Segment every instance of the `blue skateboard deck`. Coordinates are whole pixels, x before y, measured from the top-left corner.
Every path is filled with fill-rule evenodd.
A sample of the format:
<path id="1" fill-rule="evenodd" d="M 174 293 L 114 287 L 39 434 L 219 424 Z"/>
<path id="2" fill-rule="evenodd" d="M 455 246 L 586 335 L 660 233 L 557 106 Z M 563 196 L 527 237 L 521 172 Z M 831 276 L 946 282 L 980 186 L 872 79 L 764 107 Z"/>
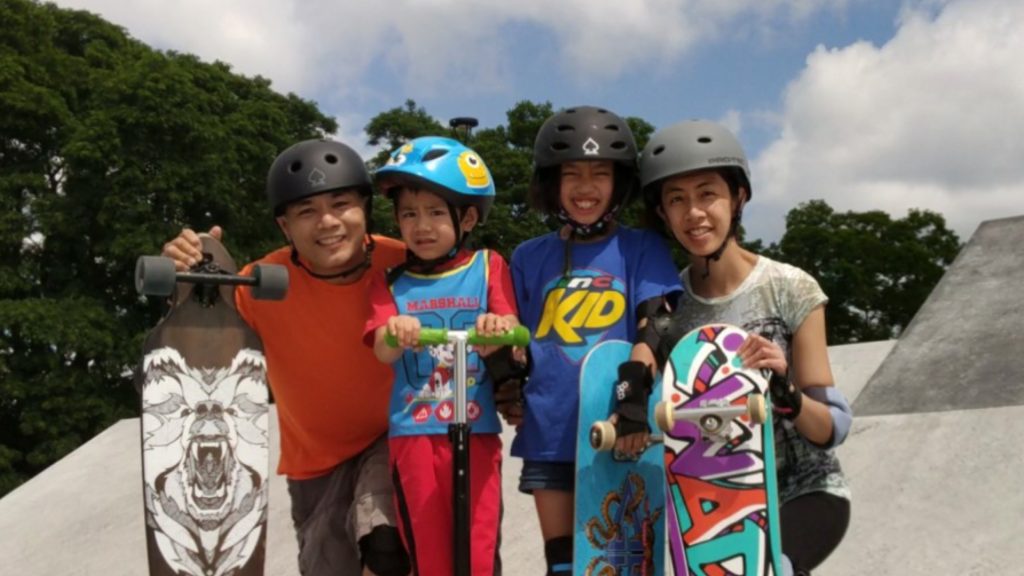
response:
<path id="1" fill-rule="evenodd" d="M 768 576 L 781 574 L 781 555 L 773 433 L 770 406 L 767 401 L 767 380 L 760 370 L 744 369 L 736 352 L 748 333 L 729 325 L 706 325 L 688 333 L 675 346 L 663 371 L 663 400 L 673 409 L 674 421 L 663 439 L 667 497 L 666 532 L 671 559 L 665 574 L 708 576 Z M 748 413 L 749 405 L 764 401 L 760 425 Z"/>
<path id="2" fill-rule="evenodd" d="M 664 560 L 664 474 L 661 447 L 656 444 L 648 447 L 638 461 L 617 461 L 611 451 L 598 452 L 590 445 L 591 424 L 608 419 L 614 407 L 613 388 L 617 380 L 619 364 L 628 360 L 632 344 L 614 340 L 601 343 L 589 352 L 584 361 L 580 376 L 580 404 L 577 437 L 574 550 L 574 575 L 650 576 L 663 574 Z M 660 378 L 655 378 L 655 387 L 650 400 L 653 406 L 661 397 Z M 652 431 L 656 430 L 652 419 L 650 423 Z"/>

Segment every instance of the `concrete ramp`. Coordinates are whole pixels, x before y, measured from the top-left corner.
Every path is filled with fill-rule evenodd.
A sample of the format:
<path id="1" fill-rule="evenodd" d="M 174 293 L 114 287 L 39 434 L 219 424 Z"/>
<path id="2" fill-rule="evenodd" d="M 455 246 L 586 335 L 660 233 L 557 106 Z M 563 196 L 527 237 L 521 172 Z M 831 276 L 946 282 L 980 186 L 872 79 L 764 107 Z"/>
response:
<path id="1" fill-rule="evenodd" d="M 32 575 L 43 574 L 115 576 L 136 576 L 146 574 L 147 564 L 143 525 L 139 420 L 122 420 L 0 500 L 0 563 L 3 573 Z M 507 454 L 515 432 L 507 429 L 503 435 L 506 456 L 503 466 L 504 514 L 502 538 L 503 572 L 509 576 L 532 576 L 546 572 L 541 536 L 532 498 L 516 491 L 522 461 Z M 298 576 L 296 543 L 290 518 L 289 499 L 284 478 L 273 474 L 270 487 L 266 574 L 270 576 Z M 837 383 L 852 400 L 892 346 L 893 341 L 833 347 L 828 349 Z M 271 462 L 277 463 L 279 444 L 276 407 L 271 407 Z M 852 569 L 858 566 L 856 553 L 848 566 Z M 844 547 L 859 548 L 850 538 Z M 830 560 L 829 571 L 842 569 Z"/>
<path id="2" fill-rule="evenodd" d="M 896 344 L 896 340 L 879 341 L 828 347 L 828 355 L 835 384 L 853 405 L 872 376 Z"/>
<path id="3" fill-rule="evenodd" d="M 854 405 L 854 412 L 858 417 L 887 414 L 902 414 L 1024 405 L 1024 312 L 1024 216 L 983 222 L 923 305 Z"/>
<path id="4" fill-rule="evenodd" d="M 891 575 L 908 576 L 1022 574 L 1020 533 L 1024 515 L 1024 493 L 1019 482 L 1024 476 L 1024 460 L 1020 439 L 1024 437 L 1024 407 L 1017 406 L 966 411 L 921 413 L 858 418 L 839 456 L 853 488 L 852 522 L 843 544 L 815 574 L 834 576 Z"/>
<path id="5" fill-rule="evenodd" d="M 854 402 L 855 424 L 839 454 L 854 491 L 851 527 L 839 550 L 814 574 L 849 575 L 1020 574 L 1022 553 L 1017 539 L 1024 516 L 1024 492 L 1019 486 L 1024 470 L 1021 443 L 1024 433 L 1024 308 L 1020 292 L 1024 284 L 1024 216 L 983 223 L 899 340 L 831 347 L 829 353 L 837 386 Z M 122 420 L 0 501 L 0 565 L 4 574 L 132 576 L 146 574 L 140 469 L 139 420 Z M 505 513 L 501 540 L 505 575 L 532 576 L 545 572 L 543 547 L 532 499 L 515 491 L 522 461 L 506 457 L 503 472 Z M 271 481 L 267 550 L 267 576 L 297 576 L 296 548 L 285 481 L 275 474 Z M 271 462 L 277 462 L 278 439 L 276 409 L 271 408 Z M 513 431 L 503 433 L 507 455 Z"/>

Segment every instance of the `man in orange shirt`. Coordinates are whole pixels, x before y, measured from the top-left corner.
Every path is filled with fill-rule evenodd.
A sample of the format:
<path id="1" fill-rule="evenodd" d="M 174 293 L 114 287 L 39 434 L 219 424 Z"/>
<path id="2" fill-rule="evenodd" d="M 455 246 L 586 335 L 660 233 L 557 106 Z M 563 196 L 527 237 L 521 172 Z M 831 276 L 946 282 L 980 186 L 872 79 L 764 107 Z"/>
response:
<path id="1" fill-rule="evenodd" d="M 277 222 L 289 244 L 256 261 L 287 266 L 290 280 L 287 299 L 277 302 L 259 301 L 244 287 L 235 291 L 238 311 L 263 340 L 269 381 L 277 407 L 281 437 L 281 456 L 277 473 L 286 475 L 299 544 L 299 570 L 306 576 L 358 574 L 384 576 L 409 574 L 409 562 L 397 531 L 387 453 L 388 402 L 393 378 L 391 367 L 377 362 L 372 350 L 362 344 L 362 332 L 370 311 L 368 292 L 370 270 L 385 270 L 401 263 L 406 255 L 403 243 L 368 233 L 373 187 L 364 162 L 350 146 L 329 140 L 305 140 L 279 154 L 268 172 L 267 196 Z M 200 240 L 194 231 L 187 229 L 163 247 L 163 255 L 173 259 L 181 271 L 201 260 Z M 215 225 L 209 233 L 220 239 L 221 229 Z"/>

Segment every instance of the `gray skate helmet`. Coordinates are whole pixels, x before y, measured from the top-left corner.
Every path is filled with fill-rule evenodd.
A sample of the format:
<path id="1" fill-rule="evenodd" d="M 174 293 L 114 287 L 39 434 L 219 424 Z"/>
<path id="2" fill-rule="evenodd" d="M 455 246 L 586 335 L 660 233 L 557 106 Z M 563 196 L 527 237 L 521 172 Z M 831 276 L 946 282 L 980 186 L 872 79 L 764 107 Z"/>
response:
<path id="1" fill-rule="evenodd" d="M 661 186 L 667 178 L 708 170 L 718 170 L 729 185 L 730 189 L 736 200 L 728 234 L 722 245 L 706 258 L 710 274 L 710 263 L 719 260 L 727 246 L 729 239 L 738 234 L 744 203 L 735 197 L 741 187 L 746 190 L 746 200 L 751 199 L 750 174 L 746 155 L 739 141 L 729 130 L 718 124 L 704 120 L 691 120 L 675 124 L 656 132 L 642 151 L 639 162 L 641 186 L 645 207 L 645 215 L 648 225 L 655 226 L 664 233 L 669 233 L 657 212 L 661 202 Z"/>
<path id="2" fill-rule="evenodd" d="M 742 177 L 739 184 L 747 190 L 747 200 L 751 198 L 750 175 L 746 155 L 739 141 L 729 130 L 718 124 L 704 120 L 692 120 L 678 123 L 657 131 L 652 137 L 642 152 L 639 160 L 641 185 L 645 202 L 650 208 L 660 205 L 661 184 L 666 178 L 709 169 L 731 169 L 737 171 Z"/>
<path id="3" fill-rule="evenodd" d="M 372 186 L 370 175 L 361 157 L 350 147 L 337 141 L 318 139 L 301 141 L 286 149 L 277 156 L 268 172 L 266 190 L 268 201 L 275 215 L 279 217 L 290 203 L 315 195 L 336 190 L 355 189 L 366 199 L 366 213 L 368 228 L 371 214 Z"/>

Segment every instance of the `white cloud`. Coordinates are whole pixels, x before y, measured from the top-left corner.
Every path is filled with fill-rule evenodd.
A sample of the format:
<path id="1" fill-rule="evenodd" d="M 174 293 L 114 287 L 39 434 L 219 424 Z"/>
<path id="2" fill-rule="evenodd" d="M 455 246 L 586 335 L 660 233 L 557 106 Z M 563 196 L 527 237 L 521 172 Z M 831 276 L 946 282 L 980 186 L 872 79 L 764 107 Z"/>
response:
<path id="1" fill-rule="evenodd" d="M 1024 97 L 1024 3 L 1001 0 L 960 0 L 945 2 L 929 1 L 904 10 L 896 35 L 882 47 L 862 42 L 839 48 L 818 47 L 806 60 L 806 68 L 787 88 L 779 136 L 754 163 L 754 182 L 766 212 L 778 214 L 802 201 L 821 197 L 838 210 L 883 209 L 900 218 L 911 208 L 924 208 L 942 213 L 953 229 L 966 241 L 981 220 L 1024 214 Z"/>
<path id="2" fill-rule="evenodd" d="M 338 128 L 333 134 L 328 135 L 328 137 L 334 139 L 352 146 L 361 157 L 368 160 L 376 155 L 381 149 L 367 145 L 369 138 L 363 127 L 363 121 L 358 116 L 347 114 L 336 116 Z"/>
<path id="3" fill-rule="evenodd" d="M 513 38 L 503 33 L 509 25 L 528 25 L 555 35 L 558 54 L 538 55 L 560 63 L 565 76 L 589 83 L 613 79 L 631 66 L 668 64 L 684 56 L 695 44 L 725 35 L 770 30 L 778 20 L 799 20 L 818 10 L 845 6 L 849 0 L 595 0 L 520 0 L 516 2 L 479 2 L 452 0 L 393 0 L 388 2 L 308 0 L 174 0 L 58 0 L 60 5 L 93 11 L 126 28 L 134 37 L 161 48 L 193 53 L 205 59 L 218 59 L 232 64 L 238 72 L 270 78 L 277 89 L 306 95 L 327 93 L 347 97 L 371 97 L 361 80 L 368 75 L 396 73 L 406 90 L 411 86 L 430 93 L 449 90 L 494 91 L 507 87 Z"/>
<path id="4" fill-rule="evenodd" d="M 178 0 L 169 2 L 154 0 L 59 0 L 58 5 L 98 13 L 105 19 L 126 29 L 130 35 L 157 48 L 195 54 L 206 60 L 220 60 L 231 65 L 235 71 L 251 76 L 258 75 L 271 79 L 279 91 L 300 91 L 309 84 L 311 71 L 302 60 L 303 51 L 289 48 L 304 46 L 308 40 L 307 19 L 297 12 L 296 4 L 271 0 Z"/>
<path id="5" fill-rule="evenodd" d="M 717 122 L 726 128 L 739 138 L 742 142 L 742 116 L 739 111 L 730 109 L 722 117 L 717 120 Z"/>

